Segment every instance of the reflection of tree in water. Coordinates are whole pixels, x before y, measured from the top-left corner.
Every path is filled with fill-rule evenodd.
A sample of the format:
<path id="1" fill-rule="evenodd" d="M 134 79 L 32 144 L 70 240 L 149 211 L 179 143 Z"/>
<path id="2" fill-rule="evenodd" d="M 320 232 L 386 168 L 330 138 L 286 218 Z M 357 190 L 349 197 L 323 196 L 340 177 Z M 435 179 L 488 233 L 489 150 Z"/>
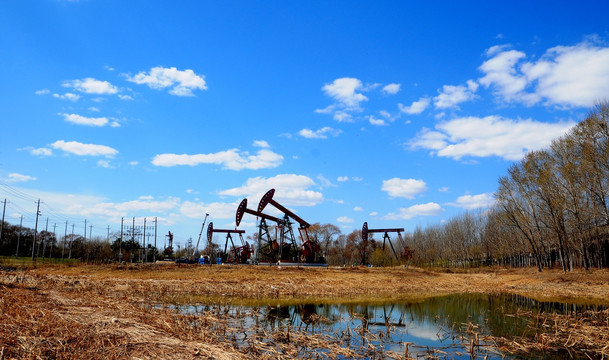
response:
<path id="1" fill-rule="evenodd" d="M 284 305 L 269 305 L 262 309 L 262 314 L 263 320 L 266 326 L 272 329 L 284 325 L 288 325 L 298 327 L 313 327 L 319 324 L 330 326 L 340 320 L 340 316 L 336 311 L 336 306 L 327 304 L 318 305 L 310 304 Z"/>

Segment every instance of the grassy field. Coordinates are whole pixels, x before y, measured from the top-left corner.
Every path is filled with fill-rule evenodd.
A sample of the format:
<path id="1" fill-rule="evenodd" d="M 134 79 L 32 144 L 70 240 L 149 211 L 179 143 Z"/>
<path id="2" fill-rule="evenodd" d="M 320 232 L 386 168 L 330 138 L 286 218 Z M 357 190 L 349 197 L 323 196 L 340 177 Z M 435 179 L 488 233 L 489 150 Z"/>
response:
<path id="1" fill-rule="evenodd" d="M 293 333 L 290 342 L 278 341 L 271 345 L 260 341 L 239 345 L 227 340 L 228 327 L 220 314 L 209 313 L 204 317 L 196 317 L 173 312 L 158 304 L 195 303 L 211 301 L 215 303 L 238 303 L 301 302 L 303 298 L 318 302 L 379 302 L 394 299 L 416 299 L 453 293 L 514 293 L 542 300 L 566 300 L 579 303 L 609 304 L 609 271 L 601 271 L 564 273 L 555 271 L 493 269 L 464 273 L 438 272 L 413 268 L 309 268 L 249 266 L 147 265 L 92 265 L 24 263 L 19 264 L 3 262 L 0 272 L 0 316 L 0 359 L 25 358 L 77 358 L 81 359 L 138 358 L 187 358 L 198 357 L 219 359 L 262 358 L 292 358 L 299 341 L 318 344 L 325 349 L 332 349 L 332 353 L 350 355 L 340 344 L 305 333 Z M 601 336 L 609 336 L 609 322 L 603 327 L 591 321 L 581 326 Z M 516 347 L 508 338 L 498 342 L 508 350 Z M 268 334 L 281 339 L 282 334 Z M 523 346 L 524 339 L 519 339 L 518 346 Z"/>

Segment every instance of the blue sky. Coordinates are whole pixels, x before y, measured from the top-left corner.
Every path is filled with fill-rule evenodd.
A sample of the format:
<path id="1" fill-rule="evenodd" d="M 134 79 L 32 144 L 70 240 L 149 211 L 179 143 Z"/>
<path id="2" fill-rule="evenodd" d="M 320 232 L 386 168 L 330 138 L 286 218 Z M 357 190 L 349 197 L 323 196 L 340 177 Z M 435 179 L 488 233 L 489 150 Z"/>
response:
<path id="1" fill-rule="evenodd" d="M 179 243 L 198 236 L 205 212 L 217 228 L 234 228 L 234 211 L 244 197 L 254 208 L 267 189 L 276 188 L 275 199 L 311 223 L 334 223 L 346 234 L 362 226 L 414 228 L 439 223 L 466 210 L 483 210 L 491 206 L 499 177 L 528 150 L 543 148 L 583 118 L 596 101 L 609 98 L 609 34 L 606 22 L 608 2 L 468 2 L 467 6 L 451 2 L 256 2 L 44 0 L 38 1 L 4 1 L 0 6 L 0 120 L 0 198 L 7 199 L 6 221 L 33 227 L 38 197 L 42 200 L 41 221 L 84 228 L 85 218 L 97 237 L 120 229 L 120 217 L 137 220 L 157 218 L 160 235 L 171 230 Z M 248 216 L 240 228 L 255 233 L 256 219 Z"/>

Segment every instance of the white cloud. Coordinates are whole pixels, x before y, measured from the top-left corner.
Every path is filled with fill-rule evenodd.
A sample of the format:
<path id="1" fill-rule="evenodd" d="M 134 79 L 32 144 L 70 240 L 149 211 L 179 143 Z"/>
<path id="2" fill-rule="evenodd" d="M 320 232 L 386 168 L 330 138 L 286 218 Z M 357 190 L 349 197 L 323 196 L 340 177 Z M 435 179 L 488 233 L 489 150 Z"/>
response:
<path id="1" fill-rule="evenodd" d="M 78 91 L 89 94 L 115 94 L 118 92 L 118 88 L 107 81 L 103 81 L 97 80 L 93 78 L 87 78 L 83 79 L 78 79 L 64 82 L 61 86 L 73 88 Z"/>
<path id="2" fill-rule="evenodd" d="M 333 184 L 330 180 L 326 179 L 323 175 L 319 174 L 316 178 L 320 181 L 321 187 L 335 187 L 338 185 Z"/>
<path id="3" fill-rule="evenodd" d="M 314 112 L 326 114 L 333 114 L 334 121 L 343 122 L 349 122 L 353 120 L 351 113 L 361 111 L 360 104 L 365 101 L 368 101 L 368 98 L 360 92 L 372 90 L 376 86 L 368 86 L 364 87 L 362 83 L 359 79 L 346 77 L 334 80 L 331 84 L 327 84 L 322 87 L 323 92 L 328 96 L 334 99 L 335 103 L 323 109 L 316 109 Z"/>
<path id="4" fill-rule="evenodd" d="M 344 107 L 350 109 L 359 109 L 360 103 L 369 99 L 362 94 L 357 92 L 363 88 L 362 82 L 358 79 L 345 77 L 334 80 L 331 84 L 324 85 L 322 89 L 327 95 L 333 98 Z"/>
<path id="5" fill-rule="evenodd" d="M 214 219 L 234 219 L 237 208 L 238 208 L 239 202 L 231 202 L 227 203 L 217 202 L 210 203 L 185 201 L 180 206 L 180 213 L 185 216 L 192 219 L 202 219 L 206 213 L 212 215 Z"/>
<path id="6" fill-rule="evenodd" d="M 207 90 L 207 86 L 203 76 L 195 74 L 193 70 L 189 69 L 185 70 L 179 70 L 175 67 L 168 68 L 160 67 L 153 67 L 148 74 L 143 71 L 133 76 L 127 76 L 127 80 L 139 84 L 145 84 L 154 89 L 163 89 L 169 87 L 173 87 L 168 93 L 178 96 L 194 96 L 193 91 L 197 89 L 202 90 Z"/>
<path id="7" fill-rule="evenodd" d="M 374 118 L 373 116 L 368 116 L 369 123 L 372 125 L 379 126 L 384 126 L 389 125 L 384 121 L 386 120 Z"/>
<path id="8" fill-rule="evenodd" d="M 412 115 L 416 115 L 422 113 L 429 105 L 431 101 L 429 97 L 423 97 L 418 100 L 413 102 L 410 106 L 406 106 L 402 104 L 398 104 L 399 110 L 404 113 Z"/>
<path id="9" fill-rule="evenodd" d="M 334 129 L 330 127 L 324 127 L 322 128 L 314 131 L 309 129 L 304 129 L 300 130 L 298 134 L 303 137 L 311 139 L 325 139 L 329 136 L 327 135 L 333 136 L 337 136 L 342 133 L 342 131 L 338 129 Z"/>
<path id="10" fill-rule="evenodd" d="M 396 83 L 392 83 L 383 87 L 382 90 L 385 94 L 391 95 L 396 94 L 400 91 L 401 85 L 402 84 Z"/>
<path id="11" fill-rule="evenodd" d="M 261 140 L 256 140 L 253 142 L 253 146 L 263 148 L 270 148 L 270 146 L 267 141 Z"/>
<path id="12" fill-rule="evenodd" d="M 409 199 L 414 199 L 417 195 L 422 193 L 426 191 L 427 189 L 426 183 L 422 180 L 393 178 L 388 180 L 383 180 L 383 182 L 381 190 L 385 191 L 392 197 L 403 197 Z"/>
<path id="13" fill-rule="evenodd" d="M 308 189 L 316 184 L 311 178 L 303 175 L 289 174 L 281 174 L 270 178 L 257 177 L 248 179 L 243 186 L 220 191 L 219 195 L 242 197 L 249 197 L 258 201 L 266 192 L 272 188 L 276 189 L 274 199 L 286 206 L 313 206 L 323 202 L 323 195 L 319 192 Z"/>
<path id="14" fill-rule="evenodd" d="M 71 114 L 59 113 L 59 115 L 63 116 L 65 121 L 80 125 L 93 126 L 101 127 L 108 124 L 108 119 L 105 117 L 93 118 L 95 117 L 87 117 L 76 114 Z"/>
<path id="15" fill-rule="evenodd" d="M 355 211 L 359 212 L 363 211 L 363 208 L 358 206 L 355 206 L 353 209 L 353 211 Z"/>
<path id="16" fill-rule="evenodd" d="M 131 161 L 130 160 L 129 165 L 134 166 L 138 165 L 140 163 L 137 161 Z"/>
<path id="17" fill-rule="evenodd" d="M 47 148 L 43 148 L 45 147 L 41 148 L 29 148 L 30 154 L 37 156 L 45 157 L 46 156 L 51 156 L 52 154 L 52 150 Z"/>
<path id="18" fill-rule="evenodd" d="M 486 208 L 492 207 L 494 205 L 495 201 L 494 197 L 492 193 L 483 193 L 476 195 L 464 195 L 457 198 L 456 203 L 450 203 L 449 205 L 466 209 L 471 210 L 471 209 Z"/>
<path id="19" fill-rule="evenodd" d="M 349 177 L 347 176 L 339 176 L 337 179 L 338 182 L 345 182 L 349 180 Z"/>
<path id="20" fill-rule="evenodd" d="M 45 95 L 50 93 L 50 90 L 48 89 L 43 89 L 35 91 L 35 94 L 38 95 Z"/>
<path id="21" fill-rule="evenodd" d="M 374 211 L 368 214 L 371 216 L 377 216 L 378 214 L 378 212 Z"/>
<path id="22" fill-rule="evenodd" d="M 443 192 L 444 193 L 449 191 L 449 188 L 447 187 L 442 187 L 438 189 L 439 192 Z"/>
<path id="23" fill-rule="evenodd" d="M 157 213 L 164 213 L 178 208 L 180 204 L 180 198 L 170 197 L 163 200 L 155 200 L 151 197 L 141 197 L 138 199 L 120 203 L 106 202 L 98 202 L 88 205 L 76 202 L 71 207 L 71 212 L 75 212 L 81 215 L 89 217 L 103 216 L 107 217 L 116 218 L 124 217 L 132 214 L 136 212 Z"/>
<path id="24" fill-rule="evenodd" d="M 454 108 L 459 109 L 458 104 L 475 98 L 475 93 L 478 88 L 478 84 L 471 80 L 467 80 L 467 86 L 461 85 L 456 86 L 450 85 L 444 85 L 441 91 L 439 90 L 439 95 L 433 98 L 436 109 Z"/>
<path id="25" fill-rule="evenodd" d="M 55 149 L 59 149 L 65 152 L 81 156 L 99 156 L 112 157 L 119 152 L 115 149 L 104 145 L 90 144 L 86 144 L 74 141 L 67 141 L 59 140 L 50 145 Z"/>
<path id="26" fill-rule="evenodd" d="M 353 223 L 354 221 L 354 219 L 346 216 L 342 216 L 338 218 L 337 217 L 337 222 L 342 223 Z"/>
<path id="27" fill-rule="evenodd" d="M 407 208 L 400 208 L 398 213 L 390 213 L 383 217 L 387 220 L 408 220 L 418 216 L 432 216 L 441 214 L 444 210 L 439 204 L 431 202 L 424 204 L 419 204 L 411 206 Z"/>
<path id="28" fill-rule="evenodd" d="M 92 112 L 100 112 L 100 109 L 96 107 L 89 107 L 88 110 Z"/>
<path id="29" fill-rule="evenodd" d="M 99 167 L 106 168 L 111 168 L 110 162 L 107 160 L 98 160 L 97 164 Z"/>
<path id="30" fill-rule="evenodd" d="M 7 179 L 4 180 L 7 182 L 20 182 L 35 181 L 36 177 L 31 176 L 27 175 L 23 175 L 18 173 L 10 173 Z"/>
<path id="31" fill-rule="evenodd" d="M 515 120 L 494 116 L 488 116 L 484 118 L 472 117 L 459 118 L 441 123 L 435 126 L 435 130 L 423 129 L 410 143 L 411 148 L 420 148 L 432 150 L 437 156 L 450 157 L 458 160 L 465 156 L 474 156 L 479 157 L 498 156 L 510 161 L 521 159 L 526 152 L 547 147 L 556 138 L 565 134 L 576 123 L 570 122 L 548 123 L 535 121 L 530 119 L 522 120 Z"/>
<path id="32" fill-rule="evenodd" d="M 69 93 L 69 92 L 62 95 L 55 93 L 54 92 L 53 97 L 64 100 L 75 101 L 79 100 L 81 97 L 82 96 L 73 93 Z"/>
<path id="33" fill-rule="evenodd" d="M 363 180 L 363 178 L 359 177 L 352 177 L 351 179 L 354 181 L 359 182 Z"/>
<path id="34" fill-rule="evenodd" d="M 278 167 L 283 162 L 283 156 L 275 153 L 269 150 L 263 149 L 259 150 L 256 155 L 251 155 L 247 152 L 239 152 L 238 149 L 229 149 L 231 150 L 221 151 L 216 153 L 204 154 L 195 154 L 191 155 L 185 154 L 160 154 L 155 156 L 152 161 L 153 165 L 158 166 L 169 167 L 181 165 L 195 166 L 201 164 L 222 164 L 223 168 L 238 171 L 244 169 L 253 169 L 251 170 L 274 168 Z"/>
<path id="35" fill-rule="evenodd" d="M 479 67 L 484 76 L 478 80 L 484 86 L 492 89 L 497 96 L 505 101 L 510 101 L 520 102 L 530 106 L 544 100 L 547 105 L 591 107 L 597 101 L 606 98 L 609 91 L 609 47 L 596 46 L 589 42 L 583 42 L 574 46 L 559 46 L 548 49 L 537 61 L 525 61 L 526 55 L 523 51 L 507 50 L 505 46 L 494 46 L 487 51 L 488 60 Z"/>
<path id="36" fill-rule="evenodd" d="M 124 95 L 120 94 L 118 96 L 120 100 L 134 100 L 132 96 L 128 95 Z"/>

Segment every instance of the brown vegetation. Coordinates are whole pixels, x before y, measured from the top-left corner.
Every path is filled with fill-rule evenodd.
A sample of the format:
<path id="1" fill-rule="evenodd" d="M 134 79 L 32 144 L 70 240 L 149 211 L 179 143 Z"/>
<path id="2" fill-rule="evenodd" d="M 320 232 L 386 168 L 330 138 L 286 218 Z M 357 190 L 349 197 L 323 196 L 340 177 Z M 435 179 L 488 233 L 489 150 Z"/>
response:
<path id="1" fill-rule="evenodd" d="M 469 273 L 444 273 L 402 268 L 337 268 L 333 269 L 248 266 L 110 266 L 49 266 L 27 269 L 4 269 L 0 271 L 0 359 L 27 358 L 73 358 L 92 359 L 128 357 L 147 358 L 190 358 L 197 357 L 222 359 L 295 357 L 301 355 L 303 345 L 313 354 L 331 349 L 333 354 L 355 355 L 341 345 L 340 339 L 330 339 L 322 335 L 283 329 L 266 337 L 276 340 L 271 344 L 252 337 L 238 344 L 234 339 L 240 330 L 232 328 L 225 315 L 210 313 L 204 316 L 193 316 L 176 313 L 157 305 L 176 303 L 193 303 L 206 298 L 225 304 L 231 301 L 282 299 L 309 297 L 328 302 L 363 301 L 379 301 L 389 299 L 423 297 L 452 293 L 473 292 L 480 293 L 517 293 L 541 299 L 569 299 L 584 302 L 606 303 L 609 298 L 609 271 L 563 273 L 551 270 L 540 274 L 532 270 L 511 271 L 500 269 L 491 272 Z M 509 339 L 500 343 L 507 350 L 517 347 Z M 588 328 L 581 327 L 583 333 L 604 325 L 591 322 Z M 388 357 L 400 358 L 398 354 L 384 354 Z"/>

